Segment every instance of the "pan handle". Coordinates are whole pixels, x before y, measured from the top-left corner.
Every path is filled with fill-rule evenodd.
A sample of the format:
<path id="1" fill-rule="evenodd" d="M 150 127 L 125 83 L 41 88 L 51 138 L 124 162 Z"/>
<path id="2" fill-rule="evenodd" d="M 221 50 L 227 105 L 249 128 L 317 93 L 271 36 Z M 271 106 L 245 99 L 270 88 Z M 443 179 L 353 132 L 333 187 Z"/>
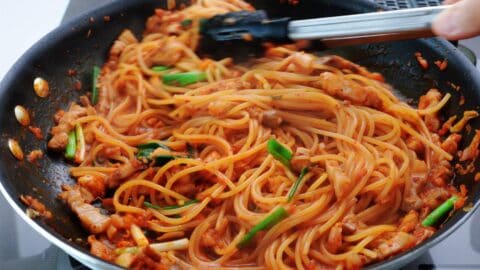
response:
<path id="1" fill-rule="evenodd" d="M 446 6 L 437 6 L 435 7 L 430 7 L 390 11 L 331 17 L 325 18 L 291 21 L 288 27 L 289 32 L 288 37 L 293 40 L 304 39 L 311 40 L 313 39 L 320 40 L 328 45 L 335 46 L 384 41 L 408 39 L 433 36 L 431 29 L 431 24 L 434 18 L 441 12 L 447 8 Z"/>

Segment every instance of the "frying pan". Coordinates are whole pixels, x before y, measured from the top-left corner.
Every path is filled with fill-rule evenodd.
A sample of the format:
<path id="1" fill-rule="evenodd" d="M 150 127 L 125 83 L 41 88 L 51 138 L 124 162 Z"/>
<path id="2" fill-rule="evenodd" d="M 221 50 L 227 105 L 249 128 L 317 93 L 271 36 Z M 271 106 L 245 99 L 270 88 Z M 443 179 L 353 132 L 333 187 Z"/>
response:
<path id="1" fill-rule="evenodd" d="M 13 113 L 14 105 L 24 105 L 33 115 L 33 123 L 46 134 L 53 124 L 53 114 L 59 109 L 67 107 L 69 102 L 75 100 L 91 88 L 91 70 L 93 65 L 101 65 L 106 58 L 109 47 L 123 29 L 130 28 L 140 37 L 146 19 L 153 14 L 154 8 L 166 8 L 166 0 L 138 0 L 134 1 L 116 1 L 89 13 L 84 14 L 53 31 L 31 48 L 9 71 L 0 86 L 0 190 L 10 204 L 29 225 L 53 243 L 89 267 L 97 269 L 118 269 L 118 267 L 89 254 L 86 240 L 87 232 L 81 228 L 79 221 L 65 205 L 56 198 L 63 184 L 74 184 L 68 173 L 68 165 L 59 154 L 51 153 L 46 150 L 46 140 L 37 140 L 28 130 L 17 123 Z M 322 54 L 335 53 L 383 74 L 399 95 L 406 99 L 416 100 L 430 88 L 437 87 L 443 92 L 449 92 L 454 96 L 442 113 L 445 117 L 455 114 L 460 116 L 464 110 L 477 108 L 480 103 L 480 77 L 477 70 L 456 48 L 446 41 L 436 38 L 348 47 L 325 52 L 319 45 L 313 49 Z M 376 11 L 378 7 L 364 0 L 341 1 L 325 0 L 305 0 L 294 6 L 275 0 L 255 0 L 254 5 L 260 9 L 266 9 L 271 17 L 310 18 Z M 401 267 L 419 256 L 454 231 L 470 216 L 473 211 L 457 210 L 435 235 L 417 247 L 367 268 L 372 269 L 393 269 Z M 54 218 L 46 222 L 42 220 L 32 220 L 25 215 L 25 206 L 18 200 L 21 194 L 31 195 L 39 199 L 54 214 Z M 15 138 L 20 142 L 25 153 L 40 148 L 48 153 L 37 166 L 26 161 L 16 161 L 7 148 L 7 138 Z M 453 185 L 465 184 L 469 191 L 468 204 L 472 203 L 475 209 L 479 206 L 480 184 L 474 181 L 472 175 L 457 175 L 452 179 Z M 427 71 L 420 68 L 413 55 L 418 51 L 429 61 L 448 59 L 448 68 L 441 72 L 433 65 Z M 45 99 L 37 97 L 32 88 L 33 79 L 39 76 L 44 78 L 50 83 L 51 95 Z M 73 90 L 76 79 L 82 82 L 82 91 Z M 470 141 L 472 134 L 464 134 L 463 147 Z M 462 94 L 466 98 L 465 106 L 457 105 Z M 68 76 L 68 69 L 75 69 L 78 75 L 74 77 Z M 472 121 L 472 128 L 480 128 L 480 121 Z M 452 83 L 460 87 L 460 92 L 453 89 Z M 110 20 L 104 20 L 104 16 L 110 16 Z"/>

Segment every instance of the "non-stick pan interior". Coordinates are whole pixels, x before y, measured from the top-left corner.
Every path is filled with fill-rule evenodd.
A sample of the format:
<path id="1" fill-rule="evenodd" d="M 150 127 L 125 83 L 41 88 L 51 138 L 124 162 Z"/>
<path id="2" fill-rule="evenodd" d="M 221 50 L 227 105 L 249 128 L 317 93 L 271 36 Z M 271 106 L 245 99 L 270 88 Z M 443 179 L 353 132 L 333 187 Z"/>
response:
<path id="1" fill-rule="evenodd" d="M 86 234 L 76 217 L 57 198 L 61 185 L 74 183 L 68 173 L 68 164 L 63 160 L 62 155 L 46 151 L 46 140 L 37 140 L 25 127 L 21 127 L 15 120 L 13 109 L 16 105 L 22 105 L 29 109 L 33 116 L 33 124 L 41 128 L 46 137 L 53 122 L 53 115 L 58 109 L 67 107 L 70 101 L 74 101 L 91 89 L 91 70 L 93 65 L 101 65 L 106 58 L 109 47 L 124 28 L 132 29 L 140 38 L 146 18 L 152 15 L 154 8 L 166 8 L 166 1 L 152 0 L 142 1 L 116 1 L 89 14 L 85 14 L 50 34 L 31 49 L 16 63 L 0 85 L 0 180 L 4 189 L 18 206 L 25 209 L 18 199 L 20 194 L 32 195 L 45 204 L 50 211 L 54 213 L 54 218 L 47 224 L 40 220 L 36 221 L 44 230 L 72 246 L 88 252 L 86 248 Z M 406 99 L 416 100 L 430 88 L 435 87 L 454 96 L 442 113 L 446 117 L 456 114 L 460 115 L 465 110 L 475 108 L 480 104 L 480 81 L 474 67 L 447 42 L 437 39 L 422 40 L 375 44 L 342 48 L 331 51 L 319 51 L 320 54 L 335 53 L 383 74 L 396 91 Z M 253 2 L 257 8 L 266 9 L 271 17 L 289 16 L 295 18 L 305 18 L 374 11 L 378 8 L 365 1 L 342 1 L 320 0 L 301 1 L 295 6 L 275 0 L 257 0 Z M 35 149 L 41 149 L 49 153 L 40 162 L 40 167 L 25 161 L 17 162 L 9 152 L 6 141 L 10 138 L 15 138 L 20 142 L 25 153 Z M 455 185 L 465 184 L 469 191 L 469 202 L 477 203 L 479 197 L 479 185 L 473 181 L 472 175 L 462 176 L 458 175 L 452 180 Z M 448 69 L 441 72 L 433 65 L 427 70 L 421 69 L 413 56 L 418 50 L 429 61 L 448 59 Z M 42 77 L 50 83 L 51 95 L 44 99 L 35 96 L 32 86 L 35 77 Z M 432 244 L 446 231 L 461 220 L 467 213 L 459 210 L 433 238 L 427 241 L 427 246 Z M 465 105 L 459 107 L 458 103 L 462 94 L 466 99 Z M 480 127 L 480 121 L 471 122 L 472 130 Z M 81 82 L 82 90 L 75 90 L 76 80 Z M 469 142 L 473 132 L 465 136 L 464 142 Z M 77 75 L 69 76 L 69 70 L 75 70 Z M 460 86 L 460 91 L 455 90 L 452 85 Z M 418 253 L 422 251 L 421 246 L 416 248 Z M 392 265 L 383 263 L 384 267 Z M 396 262 L 406 260 L 401 258 Z"/>

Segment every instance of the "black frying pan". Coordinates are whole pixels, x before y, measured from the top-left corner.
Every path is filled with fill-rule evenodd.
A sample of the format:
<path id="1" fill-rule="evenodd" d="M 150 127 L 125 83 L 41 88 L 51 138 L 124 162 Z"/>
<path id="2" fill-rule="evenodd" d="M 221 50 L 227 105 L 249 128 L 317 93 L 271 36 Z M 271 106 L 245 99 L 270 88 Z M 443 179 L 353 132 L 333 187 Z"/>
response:
<path id="1" fill-rule="evenodd" d="M 0 86 L 0 189 L 13 208 L 36 230 L 52 242 L 90 267 L 109 269 L 118 269 L 111 264 L 89 255 L 86 240 L 87 233 L 82 229 L 78 220 L 64 204 L 57 199 L 62 184 L 72 184 L 73 180 L 69 177 L 68 168 L 61 155 L 50 153 L 40 161 L 40 168 L 26 161 L 17 162 L 7 148 L 7 138 L 17 138 L 26 153 L 37 148 L 46 149 L 46 142 L 35 139 L 31 133 L 16 122 L 13 112 L 14 105 L 23 105 L 33 112 L 33 123 L 41 128 L 44 133 L 48 132 L 53 123 L 52 115 L 59 109 L 67 107 L 69 101 L 75 100 L 91 88 L 91 69 L 93 65 L 101 65 L 105 59 L 109 47 L 123 29 L 130 28 L 140 37 L 146 19 L 153 14 L 154 8 L 166 8 L 166 0 L 138 0 L 134 1 L 116 1 L 92 12 L 81 16 L 51 33 L 40 41 L 19 60 L 5 77 Z M 474 66 L 449 43 L 440 39 L 419 40 L 358 46 L 318 52 L 322 54 L 336 53 L 385 75 L 386 79 L 403 97 L 416 100 L 431 87 L 436 87 L 454 96 L 443 111 L 443 115 L 461 114 L 464 110 L 477 108 L 480 103 L 480 76 Z M 379 8 L 366 1 L 305 0 L 294 6 L 275 0 L 257 0 L 253 3 L 257 8 L 266 9 L 271 17 L 282 17 L 305 18 L 375 11 Z M 398 255 L 386 261 L 370 266 L 371 269 L 391 269 L 403 266 L 443 239 L 461 225 L 472 213 L 459 210 L 449 219 L 433 237 L 413 249 Z M 43 202 L 54 215 L 54 219 L 46 223 L 40 220 L 31 221 L 24 213 L 26 207 L 18 200 L 21 194 L 31 195 Z M 474 182 L 472 175 L 454 177 L 452 181 L 456 185 L 465 184 L 469 191 L 468 203 L 479 206 L 480 184 Z M 425 71 L 420 68 L 413 55 L 418 51 L 422 52 L 424 57 L 432 63 L 436 60 L 448 59 L 448 69 L 442 72 L 433 66 Z M 47 79 L 51 87 L 51 96 L 46 99 L 37 98 L 32 88 L 32 81 L 39 76 Z M 74 79 L 82 80 L 82 91 L 74 90 Z M 79 73 L 75 79 L 67 75 L 68 69 L 74 69 Z M 465 96 L 466 102 L 464 106 L 457 105 L 461 95 Z M 470 140 L 473 134 L 465 134 L 464 147 Z M 452 88 L 451 82 L 461 87 L 459 93 Z M 480 121 L 473 121 L 472 128 L 480 128 Z M 110 22 L 103 21 L 106 15 L 110 16 Z"/>

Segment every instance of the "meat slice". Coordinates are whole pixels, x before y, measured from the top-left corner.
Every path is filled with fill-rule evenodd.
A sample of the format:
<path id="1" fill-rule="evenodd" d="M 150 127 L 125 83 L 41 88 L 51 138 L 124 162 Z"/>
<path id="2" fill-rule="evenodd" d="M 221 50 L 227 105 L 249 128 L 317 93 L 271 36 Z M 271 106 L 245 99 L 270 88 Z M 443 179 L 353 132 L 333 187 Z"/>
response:
<path id="1" fill-rule="evenodd" d="M 113 260 L 115 256 L 114 252 L 111 248 L 101 241 L 96 239 L 95 235 L 90 235 L 88 238 L 88 242 L 90 245 L 90 252 L 94 255 L 103 259 L 109 261 Z"/>
<path id="2" fill-rule="evenodd" d="M 425 70 L 429 68 L 429 64 L 427 60 L 424 58 L 420 52 L 416 52 L 415 54 L 415 58 L 416 56 L 417 61 L 421 67 L 421 68 Z"/>
<path id="3" fill-rule="evenodd" d="M 44 136 L 43 138 L 43 134 L 41 130 L 41 129 L 35 126 L 29 126 L 28 128 L 32 133 L 38 140 L 43 140 Z"/>
<path id="4" fill-rule="evenodd" d="M 430 89 L 426 94 L 420 97 L 419 102 L 418 108 L 422 110 L 430 107 L 434 106 L 439 103 L 442 97 L 441 93 L 436 89 Z M 435 114 L 429 114 L 424 116 L 425 123 L 427 127 L 430 131 L 435 132 L 439 130 L 441 125 L 440 119 L 439 118 L 438 113 L 433 113 Z"/>
<path id="5" fill-rule="evenodd" d="M 123 52 L 127 46 L 138 43 L 138 40 L 130 30 L 124 30 L 119 36 L 118 38 L 113 44 L 109 52 L 109 58 L 107 63 L 106 66 L 107 67 L 111 69 L 116 69 L 120 57 Z"/>
<path id="6" fill-rule="evenodd" d="M 451 196 L 448 191 L 444 188 L 440 187 L 432 187 L 427 189 L 420 195 L 425 206 L 431 209 L 435 209 L 437 207 Z"/>
<path id="7" fill-rule="evenodd" d="M 478 146 L 479 148 L 480 142 L 480 130 L 476 130 L 475 136 L 473 138 L 469 146 L 465 148 L 462 152 L 460 156 L 460 161 L 473 160 L 474 160 L 478 157 L 479 151 Z"/>
<path id="8" fill-rule="evenodd" d="M 320 63 L 332 66 L 342 70 L 348 69 L 354 73 L 359 74 L 368 78 L 382 82 L 384 82 L 385 79 L 383 77 L 380 73 L 371 72 L 366 69 L 366 68 L 359 65 L 339 56 L 333 55 L 332 56 L 328 56 L 322 57 L 319 59 Z"/>
<path id="9" fill-rule="evenodd" d="M 31 196 L 27 195 L 21 195 L 20 198 L 23 203 L 29 207 L 34 210 L 41 216 L 45 218 L 49 219 L 53 217 L 52 213 L 48 210 L 47 209 L 44 204 L 43 204 L 36 199 Z"/>
<path id="10" fill-rule="evenodd" d="M 143 165 L 140 161 L 134 160 L 134 161 L 119 165 L 117 169 L 111 174 L 107 177 L 106 182 L 107 186 L 112 189 L 118 187 L 124 179 L 130 176 L 140 169 L 145 168 L 144 163 Z"/>
<path id="11" fill-rule="evenodd" d="M 406 140 L 407 147 L 412 150 L 418 155 L 416 156 L 423 156 L 425 148 L 423 142 L 419 139 L 413 136 L 409 136 Z"/>
<path id="12" fill-rule="evenodd" d="M 281 71 L 285 71 L 303 74 L 311 74 L 314 70 L 314 60 L 315 60 L 313 56 L 309 54 L 305 54 L 304 52 L 294 52 L 289 56 L 281 61 L 281 64 L 274 69 Z"/>
<path id="13" fill-rule="evenodd" d="M 48 143 L 48 148 L 54 150 L 61 150 L 65 149 L 68 142 L 68 131 L 62 132 L 64 131 L 56 133 L 55 133 Z"/>
<path id="14" fill-rule="evenodd" d="M 477 118 L 479 115 L 480 114 L 476 111 L 473 110 L 469 111 L 464 111 L 463 116 L 455 125 L 450 128 L 450 132 L 453 133 L 458 133 L 462 131 L 471 119 Z"/>
<path id="15" fill-rule="evenodd" d="M 404 199 L 402 202 L 402 210 L 408 212 L 412 210 L 418 210 L 424 205 L 419 195 L 422 191 L 427 181 L 428 168 L 425 162 L 416 160 L 413 168 L 412 169 L 412 176 L 406 180 L 405 184 Z"/>
<path id="16" fill-rule="evenodd" d="M 64 150 L 67 144 L 68 140 L 68 133 L 73 129 L 72 122 L 79 118 L 87 115 L 87 109 L 75 103 L 72 103 L 67 111 L 60 111 L 56 113 L 54 117 L 56 122 L 58 122 L 58 124 L 52 128 L 50 132 L 52 135 L 52 137 L 48 143 L 48 148 L 57 151 Z"/>
<path id="17" fill-rule="evenodd" d="M 441 99 L 441 94 L 438 90 L 433 88 L 434 89 L 430 89 L 425 95 L 421 96 L 419 100 L 418 109 L 422 110 L 432 106 L 438 103 Z"/>
<path id="18" fill-rule="evenodd" d="M 178 35 L 182 30 L 181 22 L 185 19 L 182 13 L 176 12 L 160 9 L 155 9 L 155 15 L 151 17 L 147 20 L 145 30 L 145 34 L 156 33 L 161 33 L 165 35 L 174 35 L 172 34 Z"/>
<path id="19" fill-rule="evenodd" d="M 441 160 L 436 164 L 435 164 L 431 170 L 429 172 L 427 178 L 428 182 L 432 183 L 437 186 L 440 187 L 444 187 L 452 175 L 452 167 L 449 161 L 445 160 Z"/>
<path id="20" fill-rule="evenodd" d="M 43 157 L 43 153 L 42 150 L 38 149 L 34 150 L 32 150 L 27 156 L 27 160 L 32 163 L 37 165 L 37 166 L 39 165 L 38 160 L 42 158 Z"/>
<path id="21" fill-rule="evenodd" d="M 414 231 L 413 234 L 416 239 L 416 243 L 417 245 L 421 243 L 425 240 L 429 238 L 434 234 L 435 230 L 431 227 L 417 226 Z"/>
<path id="22" fill-rule="evenodd" d="M 99 176 L 91 175 L 85 175 L 78 178 L 78 184 L 86 189 L 95 197 L 102 197 L 105 195 L 105 191 L 106 187 L 105 186 L 105 182 L 103 178 Z"/>
<path id="23" fill-rule="evenodd" d="M 448 137 L 442 142 L 441 147 L 441 148 L 452 155 L 456 153 L 458 149 L 458 145 L 460 141 L 462 138 L 462 136 L 458 134 L 452 134 Z"/>
<path id="24" fill-rule="evenodd" d="M 357 230 L 358 228 L 358 224 L 352 221 L 348 220 L 342 222 L 342 234 L 345 235 L 350 235 L 354 234 Z"/>
<path id="25" fill-rule="evenodd" d="M 60 194 L 60 198 L 67 203 L 72 210 L 79 218 L 83 226 L 89 231 L 94 234 L 98 234 L 105 231 L 109 225 L 111 221 L 110 217 L 100 213 L 100 209 L 96 208 L 87 202 L 91 199 L 89 198 L 84 198 L 83 194 L 89 191 L 82 191 L 78 185 L 73 187 L 64 187 L 65 191 Z"/>
<path id="26" fill-rule="evenodd" d="M 326 169 L 328 176 L 329 181 L 331 182 L 334 188 L 334 191 L 337 198 L 343 198 L 348 192 L 351 188 L 351 180 L 342 170 L 336 161 L 327 161 L 326 164 Z"/>
<path id="27" fill-rule="evenodd" d="M 379 254 L 381 258 L 385 258 L 401 252 L 408 249 L 412 247 L 416 244 L 416 240 L 414 236 L 411 235 L 404 232 L 397 232 L 394 236 L 380 244 L 377 249 Z"/>
<path id="28" fill-rule="evenodd" d="M 211 248 L 217 245 L 220 239 L 220 238 L 216 230 L 211 228 L 207 230 L 203 236 L 200 243 L 201 245 L 202 246 L 206 248 Z"/>
<path id="29" fill-rule="evenodd" d="M 346 80 L 340 75 L 329 72 L 325 72 L 319 75 L 319 87 L 325 91 L 329 94 L 341 99 L 348 100 L 355 104 L 360 105 L 369 106 L 375 108 L 380 108 L 382 105 L 382 101 L 375 92 L 368 87 L 363 86 L 356 82 L 350 80 Z"/>
<path id="30" fill-rule="evenodd" d="M 456 115 L 455 115 L 451 117 L 445 122 L 444 122 L 441 128 L 438 132 L 439 135 L 442 136 L 446 134 L 449 131 L 457 117 Z"/>
<path id="31" fill-rule="evenodd" d="M 437 132 L 440 128 L 440 120 L 437 115 L 432 115 L 428 114 L 430 115 L 425 115 L 425 124 L 429 130 L 433 132 Z"/>
<path id="32" fill-rule="evenodd" d="M 416 228 L 419 223 L 419 216 L 417 212 L 413 210 L 411 210 L 405 215 L 401 221 L 399 226 L 399 230 L 403 232 L 410 233 Z"/>
<path id="33" fill-rule="evenodd" d="M 110 55 L 111 57 L 116 56 L 114 57 L 119 57 L 120 55 L 126 47 L 127 46 L 131 44 L 135 44 L 138 43 L 138 40 L 130 30 L 124 30 L 119 36 L 117 40 L 114 43 L 110 51 Z"/>
<path id="34" fill-rule="evenodd" d="M 263 125 L 270 128 L 276 128 L 280 126 L 282 124 L 283 120 L 279 115 L 276 110 L 267 110 L 262 113 L 260 117 L 260 120 L 262 124 Z"/>
<path id="35" fill-rule="evenodd" d="M 340 223 L 336 223 L 331 229 L 328 236 L 327 240 L 327 244 L 326 246 L 330 252 L 336 253 L 341 247 L 343 242 L 342 233 L 342 224 Z"/>

